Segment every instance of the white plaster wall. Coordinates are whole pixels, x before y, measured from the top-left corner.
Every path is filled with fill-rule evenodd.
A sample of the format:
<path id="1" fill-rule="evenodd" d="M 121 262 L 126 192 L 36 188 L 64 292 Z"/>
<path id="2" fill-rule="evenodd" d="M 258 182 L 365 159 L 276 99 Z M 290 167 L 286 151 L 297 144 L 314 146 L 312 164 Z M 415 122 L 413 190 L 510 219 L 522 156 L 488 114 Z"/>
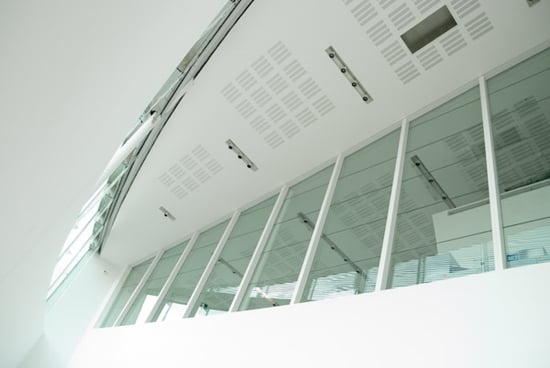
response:
<path id="1" fill-rule="evenodd" d="M 375 293 L 304 304 L 202 318 L 124 327 L 91 330 L 84 336 L 71 361 L 71 367 L 246 367 L 394 367 L 454 367 L 545 368 L 550 366 L 550 292 L 547 285 L 550 274 L 550 264 L 540 264 Z"/>
<path id="2" fill-rule="evenodd" d="M 104 260 L 95 255 L 89 259 L 87 264 L 79 270 L 66 289 L 61 291 L 60 296 L 54 296 L 54 300 L 48 304 L 45 317 L 44 330 L 43 334 L 21 363 L 20 368 L 55 368 L 67 366 L 70 357 L 81 337 L 90 326 L 96 316 L 98 311 L 108 298 L 116 283 L 122 275 L 122 268 Z"/>
<path id="3" fill-rule="evenodd" d="M 47 289 L 56 259 L 81 207 L 96 188 L 97 181 L 108 161 L 147 105 L 223 4 L 225 0 L 167 0 L 160 2 L 141 0 L 99 0 L 93 1 L 71 0 L 1 0 L 0 6 L 0 106 L 2 113 L 0 124 L 0 191 L 2 198 L 0 215 L 0 368 L 11 368 L 17 365 L 43 332 Z"/>

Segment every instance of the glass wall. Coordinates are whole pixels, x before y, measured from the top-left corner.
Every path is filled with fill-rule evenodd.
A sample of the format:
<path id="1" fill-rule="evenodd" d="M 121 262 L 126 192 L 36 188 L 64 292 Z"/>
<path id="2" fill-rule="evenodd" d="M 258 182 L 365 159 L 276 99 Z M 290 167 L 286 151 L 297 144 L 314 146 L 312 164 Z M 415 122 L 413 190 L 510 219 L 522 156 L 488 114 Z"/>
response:
<path id="1" fill-rule="evenodd" d="M 343 295 L 350 295 L 373 291 L 376 281 L 394 171 L 400 130 L 397 130 L 349 156 L 345 158 L 326 220 L 302 299 L 302 301 L 318 300 Z M 314 223 L 306 218 L 308 230 L 313 231 Z"/>
<path id="2" fill-rule="evenodd" d="M 488 196 L 487 176 L 479 88 L 475 87 L 423 116 L 411 122 L 409 131 L 394 239 L 390 282 L 392 288 L 428 282 L 492 270 L 494 266 L 492 247 L 492 237 L 489 207 L 486 203 Z"/>
<path id="3" fill-rule="evenodd" d="M 227 312 L 239 287 L 244 274 L 273 207 L 277 197 L 275 196 L 241 213 L 210 276 L 201 293 L 191 315 L 205 316 Z"/>
<path id="4" fill-rule="evenodd" d="M 333 170 L 333 164 L 331 166 L 306 179 L 292 187 L 289 190 L 257 268 L 239 310 L 256 309 L 289 304 L 291 299 L 311 235 L 311 231 L 303 219 L 305 215 L 312 221 L 316 221 L 329 180 Z"/>
<path id="5" fill-rule="evenodd" d="M 149 277 L 126 315 L 122 320 L 121 325 L 129 325 L 137 323 L 144 323 L 151 312 L 166 281 L 177 262 L 188 242 L 188 240 L 182 244 L 165 251 Z"/>
<path id="6" fill-rule="evenodd" d="M 387 287 L 400 287 L 490 271 L 495 268 L 488 188 L 486 157 L 479 88 L 476 86 L 414 120 L 409 125 L 404 157 L 396 157 L 401 131 L 396 130 L 344 159 L 316 252 L 312 254 L 311 267 L 300 301 L 310 301 L 373 291 L 376 284 L 389 207 L 396 161 L 403 158 L 403 171 L 396 217 Z M 507 267 L 550 261 L 550 48 L 488 80 L 488 89 L 502 211 Z M 289 189 L 249 284 L 243 286 L 244 296 L 238 310 L 248 310 L 290 304 L 334 166 L 334 164 L 293 186 Z M 276 200 L 275 196 L 241 213 L 190 315 L 203 316 L 228 312 Z M 182 318 L 189 300 L 229 221 L 228 220 L 201 233 L 156 313 L 154 320 Z M 146 318 L 186 243 L 165 252 L 122 324 L 141 322 Z M 102 325 L 112 326 L 150 264 L 149 260 L 133 268 Z"/>
<path id="7" fill-rule="evenodd" d="M 153 319 L 157 321 L 178 319 L 182 318 L 190 298 L 196 286 L 229 221 L 227 220 L 201 233 L 183 265 L 179 271 L 166 296 L 160 306 Z"/>
<path id="8" fill-rule="evenodd" d="M 550 261 L 550 50 L 546 50 L 524 62 L 488 80 L 488 88 L 500 193 L 507 263 L 511 267 L 534 263 L 546 262 Z"/>
<path id="9" fill-rule="evenodd" d="M 153 260 L 153 257 L 132 268 L 127 277 L 116 298 L 111 306 L 109 311 L 105 317 L 101 327 L 112 327 L 140 281 L 146 272 Z"/>

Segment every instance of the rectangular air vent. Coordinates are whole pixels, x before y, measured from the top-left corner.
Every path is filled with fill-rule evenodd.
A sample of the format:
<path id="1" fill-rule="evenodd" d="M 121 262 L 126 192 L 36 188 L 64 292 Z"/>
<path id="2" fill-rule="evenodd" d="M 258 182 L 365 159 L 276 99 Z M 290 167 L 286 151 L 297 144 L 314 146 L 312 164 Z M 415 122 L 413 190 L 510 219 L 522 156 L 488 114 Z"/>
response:
<path id="1" fill-rule="evenodd" d="M 411 52 L 414 53 L 430 43 L 443 34 L 457 25 L 456 21 L 450 12 L 447 6 L 443 6 L 426 18 L 403 34 L 402 33 L 401 37 Z"/>

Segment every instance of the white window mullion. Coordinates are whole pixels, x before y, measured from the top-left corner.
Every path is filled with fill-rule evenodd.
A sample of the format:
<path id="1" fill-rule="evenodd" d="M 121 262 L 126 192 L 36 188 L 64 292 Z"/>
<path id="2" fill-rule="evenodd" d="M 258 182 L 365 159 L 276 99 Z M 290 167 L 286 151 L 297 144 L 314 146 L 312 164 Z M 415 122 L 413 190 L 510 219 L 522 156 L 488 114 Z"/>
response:
<path id="1" fill-rule="evenodd" d="M 160 250 L 156 255 L 144 274 L 128 300 L 124 307 L 115 321 L 113 326 L 119 326 L 122 322 L 126 316 L 145 284 L 149 278 L 154 269 L 158 263 L 164 252 L 164 250 Z"/>
<path id="2" fill-rule="evenodd" d="M 385 229 L 377 278 L 376 282 L 375 291 L 380 291 L 387 288 L 391 264 L 391 258 L 394 236 L 399 205 L 399 201 L 406 151 L 408 137 L 409 123 L 407 119 L 403 119 L 401 127 L 400 138 L 397 154 L 393 180 Z"/>
<path id="3" fill-rule="evenodd" d="M 187 318 L 191 316 L 191 314 L 194 309 L 199 297 L 202 292 L 204 287 L 210 276 L 219 258 L 240 215 L 240 211 L 236 211 L 233 215 L 231 219 L 226 227 L 224 232 L 217 245 L 209 261 L 188 302 L 184 313 L 183 318 Z"/>
<path id="4" fill-rule="evenodd" d="M 307 280 L 309 275 L 322 233 L 335 190 L 343 163 L 343 155 L 339 155 L 336 160 L 322 203 L 319 214 L 315 223 L 311 238 L 307 250 L 292 297 L 290 303 L 291 304 L 299 303 L 301 301 Z"/>
<path id="5" fill-rule="evenodd" d="M 489 101 L 486 82 L 483 76 L 479 78 L 479 83 L 485 147 L 489 196 L 489 202 L 494 253 L 495 270 L 502 270 L 506 268 L 506 253 L 504 243 L 503 224 L 501 206 L 495 150 L 493 136 Z"/>
<path id="6" fill-rule="evenodd" d="M 176 264 L 173 268 L 168 278 L 162 288 L 160 292 L 156 302 L 148 316 L 145 322 L 151 322 L 155 316 L 177 275 L 182 266 L 188 257 L 197 240 L 199 233 L 195 232 L 192 236 L 187 245 L 184 249 L 181 255 Z"/>
<path id="7" fill-rule="evenodd" d="M 269 217 L 263 230 L 254 252 L 241 281 L 240 285 L 229 309 L 229 312 L 233 312 L 237 311 L 244 298 L 250 282 L 259 262 L 271 233 L 273 227 L 288 193 L 288 186 L 286 185 L 282 187 L 282 188 L 276 201 Z"/>

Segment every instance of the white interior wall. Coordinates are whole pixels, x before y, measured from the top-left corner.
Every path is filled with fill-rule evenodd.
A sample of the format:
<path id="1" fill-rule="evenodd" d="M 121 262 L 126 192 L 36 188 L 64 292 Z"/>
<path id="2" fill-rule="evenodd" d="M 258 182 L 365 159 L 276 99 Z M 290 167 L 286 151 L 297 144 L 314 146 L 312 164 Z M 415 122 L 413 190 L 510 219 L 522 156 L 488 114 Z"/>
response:
<path id="1" fill-rule="evenodd" d="M 21 363 L 20 368 L 54 368 L 67 366 L 70 357 L 80 338 L 93 321 L 98 311 L 110 294 L 116 281 L 122 276 L 122 268 L 95 255 L 88 260 L 86 265 L 79 270 L 66 289 L 62 290 L 59 296 L 54 296 L 54 300 L 49 303 L 45 318 L 44 332 L 40 338 Z"/>
<path id="2" fill-rule="evenodd" d="M 95 189 L 97 181 L 109 159 L 136 122 L 140 114 L 223 4 L 225 0 L 168 0 L 158 4 L 143 0 L 54 1 L 26 0 L 1 0 L 0 5 L 0 105 L 3 114 L 0 126 L 0 191 L 3 195 L 0 211 L 0 299 L 0 367 L 15 367 L 42 333 L 48 285 L 56 259 L 80 209 Z"/>
<path id="3" fill-rule="evenodd" d="M 550 306 L 550 294 L 547 287 L 547 277 L 550 271 L 550 264 L 541 264 L 386 291 L 289 306 L 209 317 L 122 327 L 90 330 L 83 338 L 71 360 L 71 367 L 174 367 L 189 366 L 212 367 L 331 367 L 354 366 L 398 367 L 522 367 L 541 368 L 550 366 L 550 318 L 547 311 Z"/>

